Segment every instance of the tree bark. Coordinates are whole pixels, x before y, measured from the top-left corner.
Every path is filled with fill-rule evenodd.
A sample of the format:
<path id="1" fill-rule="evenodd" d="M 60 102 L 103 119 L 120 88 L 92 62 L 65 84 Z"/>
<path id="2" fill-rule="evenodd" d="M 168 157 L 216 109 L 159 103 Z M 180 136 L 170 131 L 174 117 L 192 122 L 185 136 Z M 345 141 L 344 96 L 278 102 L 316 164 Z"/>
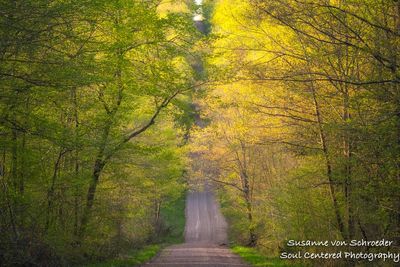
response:
<path id="1" fill-rule="evenodd" d="M 256 246 L 258 237 L 254 231 L 253 218 L 253 214 L 251 192 L 249 177 L 247 170 L 247 165 L 246 146 L 244 142 L 240 139 L 240 146 L 242 157 L 242 161 L 238 153 L 236 154 L 239 167 L 242 187 L 242 191 L 244 196 L 246 207 L 247 218 L 249 223 L 249 238 L 248 245 L 252 247 Z"/>
<path id="2" fill-rule="evenodd" d="M 394 103 L 396 107 L 395 111 L 396 113 L 397 141 L 396 139 L 397 148 L 396 152 L 397 156 L 395 164 L 396 164 L 396 173 L 397 177 L 396 182 L 398 187 L 400 184 L 400 98 L 399 79 L 397 74 L 398 70 L 397 65 L 397 61 L 398 61 L 396 53 L 392 57 L 393 61 L 392 74 L 395 78 L 396 81 L 393 86 L 394 90 L 395 99 Z M 397 198 L 397 214 L 395 215 L 396 219 L 396 228 L 397 228 L 396 232 L 397 238 L 396 236 L 398 246 L 400 243 L 400 195 Z M 395 32 L 400 35 L 400 1 L 398 0 L 395 3 Z M 394 47 L 393 51 L 399 51 L 398 37 L 395 37 L 394 43 Z"/>
<path id="3" fill-rule="evenodd" d="M 101 149 L 95 162 L 93 169 L 92 178 L 87 192 L 86 203 L 81 219 L 78 234 L 78 243 L 82 242 L 87 229 L 86 230 L 87 226 L 90 216 L 94 202 L 97 187 L 101 173 L 106 163 L 102 158 L 103 158 L 102 154 L 104 153 L 104 148 L 103 150 Z"/>
<path id="4" fill-rule="evenodd" d="M 333 204 L 334 211 L 339 230 L 341 234 L 343 239 L 347 238 L 344 224 L 340 212 L 339 204 L 336 195 L 336 191 L 334 183 L 334 179 L 332 169 L 332 165 L 329 157 L 329 153 L 326 136 L 325 132 L 323 128 L 323 122 L 319 105 L 315 89 L 313 84 L 311 84 L 311 88 L 314 105 L 316 117 L 317 120 L 320 139 L 322 150 L 324 155 L 325 161 L 326 174 L 329 182 L 329 187 Z"/>
<path id="5" fill-rule="evenodd" d="M 47 198 L 47 211 L 46 215 L 45 232 L 47 232 L 49 228 L 51 220 L 50 218 L 51 216 L 52 209 L 54 198 L 55 185 L 60 166 L 60 163 L 63 156 L 66 152 L 66 150 L 62 149 L 61 149 L 54 165 L 53 174 L 52 176 L 50 188 L 48 189 Z"/>
<path id="6" fill-rule="evenodd" d="M 349 104 L 349 94 L 348 89 L 346 85 L 344 85 L 343 108 L 343 120 L 346 125 L 343 141 L 343 152 L 345 160 L 344 172 L 345 176 L 345 180 L 344 187 L 346 204 L 347 222 L 348 227 L 347 232 L 348 236 L 346 237 L 350 240 L 353 239 L 355 232 L 355 220 L 353 204 L 352 193 L 352 184 L 351 151 L 350 134 L 347 128 L 347 123 L 350 119 Z"/>

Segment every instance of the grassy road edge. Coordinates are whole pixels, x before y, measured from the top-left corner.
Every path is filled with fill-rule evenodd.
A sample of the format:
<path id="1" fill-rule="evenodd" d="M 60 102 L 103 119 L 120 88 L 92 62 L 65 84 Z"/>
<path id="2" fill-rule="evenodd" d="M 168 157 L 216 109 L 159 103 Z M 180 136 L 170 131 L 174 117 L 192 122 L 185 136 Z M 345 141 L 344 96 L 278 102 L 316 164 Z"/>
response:
<path id="1" fill-rule="evenodd" d="M 165 223 L 165 226 L 169 233 L 158 240 L 153 244 L 147 245 L 140 249 L 132 250 L 122 254 L 115 258 L 100 262 L 83 265 L 79 267 L 128 267 L 139 266 L 139 265 L 149 261 L 157 255 L 164 248 L 170 245 L 175 244 L 182 243 L 184 240 L 185 216 L 185 211 L 186 193 L 183 193 L 180 197 L 162 210 L 161 215 Z"/>

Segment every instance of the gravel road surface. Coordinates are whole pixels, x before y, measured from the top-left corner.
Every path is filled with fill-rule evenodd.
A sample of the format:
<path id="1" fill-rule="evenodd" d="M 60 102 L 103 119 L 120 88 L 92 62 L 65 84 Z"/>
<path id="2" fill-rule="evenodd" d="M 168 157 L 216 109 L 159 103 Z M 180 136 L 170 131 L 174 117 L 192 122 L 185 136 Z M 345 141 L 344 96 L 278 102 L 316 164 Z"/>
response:
<path id="1" fill-rule="evenodd" d="M 161 251 L 159 255 L 150 262 L 142 266 L 151 267 L 171 266 L 182 267 L 214 267 L 233 266 L 247 267 L 249 266 L 242 261 L 240 257 L 232 253 L 227 246 L 227 224 L 221 212 L 218 204 L 211 190 L 206 189 L 203 191 L 197 191 L 189 192 L 187 196 L 186 209 L 185 243 L 168 247 Z"/>

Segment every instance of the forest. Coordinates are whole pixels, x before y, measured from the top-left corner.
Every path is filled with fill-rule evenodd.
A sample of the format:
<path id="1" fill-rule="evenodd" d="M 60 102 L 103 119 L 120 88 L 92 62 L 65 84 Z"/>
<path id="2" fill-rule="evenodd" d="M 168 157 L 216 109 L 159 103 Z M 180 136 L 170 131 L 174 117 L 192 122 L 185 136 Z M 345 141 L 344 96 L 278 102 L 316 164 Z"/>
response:
<path id="1" fill-rule="evenodd" d="M 164 245 L 183 242 L 185 203 L 185 194 L 196 180 L 204 179 L 213 184 L 224 215 L 229 225 L 230 246 L 250 248 L 263 257 L 278 258 L 282 251 L 296 252 L 299 247 L 288 247 L 288 240 L 389 240 L 395 242 L 388 250 L 399 253 L 400 240 L 400 0 L 175 0 L 0 0 L 0 266 L 81 266 L 116 259 L 134 253 L 126 264 L 109 266 L 133 266 L 151 258 Z M 365 266 L 363 261 L 328 261 L 316 266 Z M 200 170 L 192 169 L 195 153 L 207 166 Z M 367 247 L 356 247 L 359 252 L 380 250 Z M 310 247 L 311 252 L 325 249 Z M 310 262 L 296 261 L 307 266 Z"/>

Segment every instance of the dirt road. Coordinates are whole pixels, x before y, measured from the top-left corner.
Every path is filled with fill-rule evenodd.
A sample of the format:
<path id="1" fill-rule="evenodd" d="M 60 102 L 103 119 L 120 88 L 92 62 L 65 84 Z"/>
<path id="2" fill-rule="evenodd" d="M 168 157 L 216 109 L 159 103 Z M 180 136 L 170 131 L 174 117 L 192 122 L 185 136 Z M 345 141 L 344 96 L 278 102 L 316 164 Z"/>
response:
<path id="1" fill-rule="evenodd" d="M 158 256 L 149 263 L 142 266 L 151 267 L 171 266 L 182 267 L 214 267 L 233 266 L 248 267 L 248 265 L 243 263 L 239 256 L 234 254 L 226 247 L 227 241 L 227 224 L 221 212 L 213 193 L 207 188 L 202 191 L 195 191 L 189 192 L 187 196 L 186 207 L 185 243 L 180 245 L 176 245 L 165 248 Z"/>
<path id="2" fill-rule="evenodd" d="M 185 244 L 171 246 L 166 248 L 154 259 L 143 266 L 148 267 L 215 267 L 229 267 L 231 266 L 250 267 L 242 261 L 240 257 L 232 253 L 227 246 L 227 224 L 224 217 L 221 213 L 219 205 L 215 198 L 210 185 L 203 179 L 199 179 L 200 183 L 196 185 L 192 185 L 192 190 L 187 194 L 186 209 Z M 198 154 L 192 152 L 191 157 L 193 159 L 192 166 L 193 173 L 201 173 L 199 177 L 205 177 L 205 174 L 210 171 L 210 165 Z M 201 128 L 205 126 L 204 122 L 200 117 L 198 110 L 200 106 L 193 104 L 196 110 L 195 120 L 195 124 Z M 203 21 L 196 21 L 196 26 L 204 35 L 207 29 Z M 195 72 L 201 73 L 203 64 L 199 63 L 194 66 Z"/>

